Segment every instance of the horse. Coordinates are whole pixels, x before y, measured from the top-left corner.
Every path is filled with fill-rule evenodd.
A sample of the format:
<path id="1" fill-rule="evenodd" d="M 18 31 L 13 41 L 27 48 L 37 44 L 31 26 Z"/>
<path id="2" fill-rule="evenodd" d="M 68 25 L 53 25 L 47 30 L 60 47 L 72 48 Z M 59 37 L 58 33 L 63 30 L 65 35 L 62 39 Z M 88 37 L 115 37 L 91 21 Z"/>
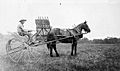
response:
<path id="1" fill-rule="evenodd" d="M 56 45 L 57 42 L 58 41 L 60 42 L 58 43 L 71 43 L 72 45 L 71 52 L 71 56 L 78 54 L 77 53 L 77 41 L 81 38 L 83 37 L 82 30 L 83 30 L 87 33 L 89 33 L 91 31 L 88 25 L 87 26 L 87 21 L 84 22 L 78 25 L 71 29 L 68 29 L 64 30 L 59 28 L 55 28 L 51 29 L 52 30 L 48 33 L 47 37 L 47 41 L 49 42 L 50 40 L 51 42 L 52 40 L 53 42 L 47 43 L 47 47 L 49 51 L 50 49 L 50 56 L 53 57 L 52 50 L 54 49 L 55 52 L 57 57 L 59 56 L 59 53 L 57 52 Z M 57 40 L 56 42 L 53 40 Z"/>

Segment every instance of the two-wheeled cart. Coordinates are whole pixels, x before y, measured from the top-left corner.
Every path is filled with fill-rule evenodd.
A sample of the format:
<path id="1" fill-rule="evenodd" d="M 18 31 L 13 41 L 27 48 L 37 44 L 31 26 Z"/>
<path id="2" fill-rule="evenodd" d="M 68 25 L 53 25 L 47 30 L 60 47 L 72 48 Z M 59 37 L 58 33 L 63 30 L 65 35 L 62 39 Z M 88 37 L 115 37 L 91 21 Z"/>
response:
<path id="1" fill-rule="evenodd" d="M 17 33 L 11 33 L 12 37 L 7 43 L 6 46 L 6 50 L 7 54 L 12 61 L 16 62 L 20 62 L 21 60 L 23 61 L 27 61 L 25 60 L 33 62 L 34 61 L 38 61 L 41 54 L 39 50 L 38 44 L 45 44 L 47 34 L 49 33 L 51 29 L 50 22 L 48 18 L 49 17 L 43 17 L 45 18 L 41 18 L 35 19 L 36 27 L 36 32 L 35 34 L 30 37 L 32 38 L 30 38 L 33 43 L 34 41 L 34 44 L 32 44 L 28 43 L 28 38 L 25 36 L 21 36 Z"/>
<path id="2" fill-rule="evenodd" d="M 54 40 L 50 41 L 47 41 L 47 36 L 48 34 L 51 30 L 50 22 L 48 18 L 46 16 L 45 18 L 41 18 L 35 19 L 36 27 L 36 32 L 35 34 L 31 36 L 30 40 L 32 41 L 30 42 L 28 44 L 28 38 L 24 36 L 21 36 L 17 33 L 11 33 L 12 37 L 7 43 L 6 46 L 6 50 L 7 54 L 12 61 L 17 62 L 26 61 L 33 62 L 37 62 L 39 59 L 41 55 L 40 47 L 39 45 L 43 46 L 42 45 L 56 41 L 62 40 L 70 37 L 74 37 L 72 36 L 68 36 L 64 38 Z M 86 34 L 87 33 L 82 33 L 82 34 Z M 34 44 L 30 43 L 33 42 L 34 42 Z M 78 34 L 78 35 L 82 35 L 80 34 Z M 77 33 L 76 35 L 77 37 Z M 58 34 L 57 36 L 59 36 Z"/>

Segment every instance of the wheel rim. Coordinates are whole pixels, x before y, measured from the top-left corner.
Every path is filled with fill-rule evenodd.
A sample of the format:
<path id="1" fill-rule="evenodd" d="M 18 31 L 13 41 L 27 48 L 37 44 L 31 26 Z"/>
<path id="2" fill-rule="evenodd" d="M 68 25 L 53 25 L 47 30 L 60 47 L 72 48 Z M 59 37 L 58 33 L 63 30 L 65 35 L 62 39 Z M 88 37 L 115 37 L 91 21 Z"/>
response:
<path id="1" fill-rule="evenodd" d="M 15 62 L 19 62 L 22 57 L 24 53 L 24 46 L 23 42 L 22 42 L 17 39 L 13 38 L 14 39 L 9 40 L 6 46 L 6 50 L 7 54 L 10 58 L 11 60 Z"/>
<path id="2" fill-rule="evenodd" d="M 40 51 L 36 48 L 39 48 L 37 47 L 30 46 L 23 42 L 18 41 L 20 40 L 14 39 L 10 39 L 12 40 L 9 40 L 6 46 L 6 50 L 7 54 L 13 62 L 18 62 L 16 63 L 23 62 L 28 62 L 26 63 L 31 62 L 36 62 L 40 59 L 39 58 L 41 55 Z"/>

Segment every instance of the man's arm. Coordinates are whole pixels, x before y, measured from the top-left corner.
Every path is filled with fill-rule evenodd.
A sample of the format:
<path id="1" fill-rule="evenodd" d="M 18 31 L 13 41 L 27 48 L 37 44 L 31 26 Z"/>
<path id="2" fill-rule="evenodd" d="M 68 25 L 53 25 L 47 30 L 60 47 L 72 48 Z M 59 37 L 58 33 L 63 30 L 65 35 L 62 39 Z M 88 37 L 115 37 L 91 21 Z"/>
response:
<path id="1" fill-rule="evenodd" d="M 24 31 L 22 27 L 18 27 L 20 28 L 23 33 Z"/>

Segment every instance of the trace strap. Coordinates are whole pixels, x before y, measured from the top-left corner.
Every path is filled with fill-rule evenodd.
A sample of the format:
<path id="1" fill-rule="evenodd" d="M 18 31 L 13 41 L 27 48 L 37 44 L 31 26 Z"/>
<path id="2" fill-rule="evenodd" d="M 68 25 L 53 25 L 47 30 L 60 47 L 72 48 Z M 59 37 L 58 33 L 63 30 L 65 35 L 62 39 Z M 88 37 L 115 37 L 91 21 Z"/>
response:
<path id="1" fill-rule="evenodd" d="M 61 40 L 66 39 L 71 37 L 75 37 L 73 36 L 67 36 L 67 37 L 55 40 L 45 42 L 36 44 L 32 46 L 34 46 L 43 45 L 49 43 L 50 43 Z M 83 33 L 79 34 L 75 35 L 75 36 L 83 34 L 88 34 L 86 33 Z M 59 36 L 59 35 L 58 34 L 58 36 Z"/>

